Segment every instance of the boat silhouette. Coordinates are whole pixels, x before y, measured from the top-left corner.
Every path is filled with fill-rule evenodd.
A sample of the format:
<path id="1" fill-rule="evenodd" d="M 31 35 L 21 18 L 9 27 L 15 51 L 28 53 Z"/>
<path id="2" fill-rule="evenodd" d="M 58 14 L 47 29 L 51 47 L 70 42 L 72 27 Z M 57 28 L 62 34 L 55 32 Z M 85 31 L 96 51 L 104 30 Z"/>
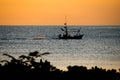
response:
<path id="1" fill-rule="evenodd" d="M 75 35 L 71 35 L 69 32 L 71 31 L 69 30 L 68 29 L 66 18 L 65 17 L 65 21 L 63 29 L 62 27 L 61 30 L 63 33 L 64 34 L 59 34 L 58 37 L 60 39 L 82 39 L 83 35 L 84 34 L 80 34 L 80 30 L 82 29 L 74 30 L 75 33 L 76 31 L 76 34 Z"/>

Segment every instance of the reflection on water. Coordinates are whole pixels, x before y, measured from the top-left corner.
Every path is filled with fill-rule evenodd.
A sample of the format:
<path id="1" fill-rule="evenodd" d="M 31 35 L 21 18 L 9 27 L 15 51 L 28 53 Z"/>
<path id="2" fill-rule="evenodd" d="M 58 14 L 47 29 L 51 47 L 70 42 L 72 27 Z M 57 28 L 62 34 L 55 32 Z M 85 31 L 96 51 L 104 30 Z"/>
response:
<path id="1" fill-rule="evenodd" d="M 43 57 L 43 58 L 48 60 L 52 62 L 51 63 L 59 68 L 63 68 L 62 69 L 69 65 L 81 65 L 89 67 L 89 68 L 93 66 L 98 66 L 108 68 L 114 68 L 118 69 L 120 65 L 120 28 L 118 27 L 82 27 L 80 32 L 84 34 L 84 36 L 82 40 L 60 40 L 56 39 L 58 34 L 60 33 L 59 28 L 61 27 L 49 27 L 45 26 L 47 27 L 0 27 L 0 54 L 0 59 L 4 57 L 1 56 L 3 52 L 4 53 L 8 53 L 17 56 L 23 54 L 27 54 L 30 52 L 38 50 L 40 53 L 47 52 L 51 52 L 51 54 Z M 39 37 L 37 36 L 42 36 L 46 37 L 46 39 L 38 40 L 34 40 L 35 37 Z"/>

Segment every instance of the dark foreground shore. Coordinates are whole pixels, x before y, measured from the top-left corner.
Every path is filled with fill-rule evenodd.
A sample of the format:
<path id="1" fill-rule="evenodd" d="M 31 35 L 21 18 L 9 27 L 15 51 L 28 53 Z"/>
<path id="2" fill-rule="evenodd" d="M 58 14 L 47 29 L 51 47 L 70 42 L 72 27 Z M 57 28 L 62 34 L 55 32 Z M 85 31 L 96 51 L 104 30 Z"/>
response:
<path id="1" fill-rule="evenodd" d="M 115 69 L 108 70 L 100 68 L 96 66 L 91 68 L 92 69 L 87 69 L 87 67 L 83 66 L 68 66 L 67 69 L 69 70 L 65 71 L 61 70 L 50 64 L 50 62 L 46 60 L 44 60 L 40 57 L 42 56 L 50 54 L 49 52 L 44 52 L 46 53 L 38 54 L 40 53 L 36 51 L 34 52 L 29 53 L 29 55 L 24 55 L 18 56 L 20 57 L 16 59 L 16 58 L 12 56 L 7 54 L 2 54 L 5 56 L 6 56 L 10 58 L 10 60 L 4 60 L 0 61 L 0 78 L 3 80 L 120 80 L 120 69 L 118 73 Z M 36 61 L 36 59 L 38 59 L 39 57 L 39 61 Z"/>

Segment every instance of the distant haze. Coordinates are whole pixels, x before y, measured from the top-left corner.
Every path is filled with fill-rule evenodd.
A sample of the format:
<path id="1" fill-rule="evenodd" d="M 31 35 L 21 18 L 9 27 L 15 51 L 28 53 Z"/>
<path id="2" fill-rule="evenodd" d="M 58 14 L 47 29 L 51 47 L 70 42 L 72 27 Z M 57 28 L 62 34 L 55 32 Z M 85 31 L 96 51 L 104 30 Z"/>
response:
<path id="1" fill-rule="evenodd" d="M 64 17 L 67 16 L 68 24 L 73 25 L 120 25 L 120 0 L 0 0 L 0 25 L 62 25 L 64 21 Z"/>

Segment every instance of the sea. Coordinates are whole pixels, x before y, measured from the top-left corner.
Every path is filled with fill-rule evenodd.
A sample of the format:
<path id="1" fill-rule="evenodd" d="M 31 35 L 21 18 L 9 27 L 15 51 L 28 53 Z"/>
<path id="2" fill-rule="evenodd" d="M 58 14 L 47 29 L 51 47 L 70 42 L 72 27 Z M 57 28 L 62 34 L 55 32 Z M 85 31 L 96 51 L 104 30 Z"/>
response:
<path id="1" fill-rule="evenodd" d="M 44 60 L 47 60 L 51 62 L 51 64 L 58 68 L 63 70 L 67 70 L 67 67 L 70 66 L 76 66 L 74 65 L 81 66 L 85 66 L 88 68 L 94 67 L 97 66 L 104 69 L 120 69 L 120 26 L 76 26 L 72 25 L 67 27 L 72 31 L 69 33 L 72 35 L 76 34 L 76 32 L 71 30 L 78 30 L 80 29 L 80 34 L 82 34 L 84 35 L 82 39 L 66 39 L 68 40 L 62 39 L 58 39 L 58 35 L 63 33 L 64 32 L 60 29 L 64 26 L 58 25 L 48 25 L 44 26 L 40 25 L 36 26 L 32 25 L 21 25 L 17 26 L 7 25 L 1 25 L 0 28 L 0 60 L 7 59 L 3 54 L 6 53 L 16 57 L 16 58 L 21 55 L 27 55 L 31 52 L 37 51 L 41 54 L 45 52 L 49 52 L 51 54 L 47 55 L 43 55 L 41 58 Z"/>

